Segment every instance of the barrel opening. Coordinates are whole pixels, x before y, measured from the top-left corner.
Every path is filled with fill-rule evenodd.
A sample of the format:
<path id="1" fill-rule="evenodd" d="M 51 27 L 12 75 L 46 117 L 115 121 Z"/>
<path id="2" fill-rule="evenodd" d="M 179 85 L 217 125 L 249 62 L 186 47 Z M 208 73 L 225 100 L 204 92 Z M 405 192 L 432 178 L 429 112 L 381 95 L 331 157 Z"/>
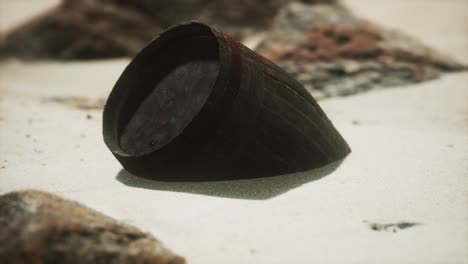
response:
<path id="1" fill-rule="evenodd" d="M 201 30 L 195 27 L 196 31 L 174 32 L 170 35 L 162 35 L 157 42 L 153 42 L 142 51 L 125 70 L 124 79 L 118 81 L 114 90 L 128 91 L 127 94 L 121 94 L 126 98 L 120 98 L 123 102 L 117 124 L 118 149 L 129 156 L 141 156 L 149 154 L 160 149 L 180 135 L 201 110 L 206 103 L 216 82 L 220 69 L 220 64 L 218 42 L 211 30 Z"/>

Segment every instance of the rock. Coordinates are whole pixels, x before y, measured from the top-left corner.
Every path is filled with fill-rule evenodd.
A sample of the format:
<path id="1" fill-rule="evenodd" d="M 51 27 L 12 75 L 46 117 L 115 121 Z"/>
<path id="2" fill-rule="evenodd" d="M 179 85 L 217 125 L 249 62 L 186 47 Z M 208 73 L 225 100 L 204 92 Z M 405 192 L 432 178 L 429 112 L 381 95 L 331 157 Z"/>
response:
<path id="1" fill-rule="evenodd" d="M 65 264 L 76 263 L 129 263 L 180 264 L 185 263 L 184 259 L 167 250 L 150 234 L 142 232 L 135 227 L 124 224 L 75 202 L 69 201 L 48 193 L 37 191 L 30 190 L 13 192 L 0 196 L 0 224 L 2 228 L 0 232 L 0 262 L 5 264 L 16 263 L 61 263 Z"/>
<path id="2" fill-rule="evenodd" d="M 91 0 L 82 1 L 65 1 L 57 7 L 31 20 L 6 34 L 0 42 L 0 57 L 18 57 L 24 59 L 53 59 L 60 60 L 106 58 L 116 57 L 131 56 L 139 51 L 145 43 L 157 34 L 161 28 L 153 23 L 151 19 L 135 11 L 124 9 L 114 5 Z"/>
<path id="3" fill-rule="evenodd" d="M 392 86 L 400 86 L 435 79 L 445 72 L 467 70 L 466 66 L 462 65 L 398 31 L 390 30 L 361 19 L 334 0 L 273 0 L 263 1 L 241 0 L 224 1 L 206 0 L 155 1 L 149 0 L 62 0 L 61 4 L 56 8 L 11 31 L 0 39 L 0 57 L 18 57 L 24 59 L 54 59 L 59 60 L 90 59 L 133 56 L 162 30 L 172 25 L 191 20 L 198 20 L 228 32 L 236 38 L 258 44 L 256 51 L 267 57 L 290 73 L 301 82 L 316 99 L 320 99 L 335 96 L 346 96 L 369 90 Z"/>
<path id="4" fill-rule="evenodd" d="M 296 78 L 318 99 L 334 96 L 345 96 L 376 88 L 409 84 L 437 78 L 441 73 L 455 71 L 466 70 L 466 67 L 428 47 L 416 40 L 400 32 L 387 29 L 363 20 L 356 17 L 346 8 L 338 4 L 325 4 L 309 5 L 301 3 L 292 3 L 281 10 L 272 29 L 255 50 L 281 66 Z"/>
<path id="5" fill-rule="evenodd" d="M 0 41 L 0 57 L 18 57 L 24 59 L 52 59 L 59 60 L 103 58 L 133 56 L 162 30 L 174 25 L 191 20 L 198 20 L 222 29 L 240 39 L 269 28 L 275 15 L 282 6 L 294 0 L 273 0 L 263 1 L 241 0 L 220 1 L 214 0 L 181 0 L 177 1 L 129 0 L 62 0 L 61 4 L 56 8 L 22 25 L 6 34 Z M 333 0 L 300 0 L 309 3 L 335 2 Z"/>
<path id="6" fill-rule="evenodd" d="M 211 25 L 229 33 L 239 39 L 247 36 L 259 31 L 268 29 L 271 25 L 273 19 L 280 8 L 291 2 L 298 1 L 310 4 L 323 3 L 333 3 L 337 1 L 333 0 L 269 0 L 265 1 L 253 0 L 231 0 L 227 1 L 209 0 L 180 0 L 176 1 L 166 0 L 162 1 L 146 0 L 134 1 L 136 0 L 97 0 L 99 1 L 117 4 L 117 5 L 135 10 L 154 18 L 158 24 L 165 28 L 194 19 Z"/>

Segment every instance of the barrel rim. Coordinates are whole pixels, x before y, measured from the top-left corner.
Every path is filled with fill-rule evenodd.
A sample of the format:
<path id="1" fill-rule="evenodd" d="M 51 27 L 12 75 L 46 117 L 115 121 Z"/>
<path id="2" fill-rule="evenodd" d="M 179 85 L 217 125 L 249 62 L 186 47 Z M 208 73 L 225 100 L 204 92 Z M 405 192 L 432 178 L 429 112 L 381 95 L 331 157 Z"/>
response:
<path id="1" fill-rule="evenodd" d="M 165 147 L 164 145 L 159 149 L 141 155 L 129 154 L 122 149 L 120 143 L 121 130 L 118 123 L 121 122 L 121 113 L 123 110 L 126 97 L 130 96 L 131 92 L 128 86 L 121 84 L 126 82 L 125 72 L 133 71 L 137 60 L 143 60 L 147 52 L 152 49 L 157 48 L 157 46 L 176 38 L 180 38 L 186 34 L 190 33 L 187 37 L 205 34 L 211 36 L 216 43 L 218 51 L 218 59 L 220 67 L 213 89 L 220 86 L 219 82 L 224 82 L 231 77 L 231 61 L 230 50 L 225 50 L 220 47 L 221 43 L 219 37 L 220 33 L 215 30 L 206 24 L 194 21 L 189 22 L 173 26 L 162 32 L 150 41 L 130 62 L 125 68 L 111 90 L 103 111 L 103 134 L 104 142 L 114 155 L 123 157 L 134 158 L 149 156 Z M 193 118 L 187 125 L 191 123 L 196 118 Z"/>

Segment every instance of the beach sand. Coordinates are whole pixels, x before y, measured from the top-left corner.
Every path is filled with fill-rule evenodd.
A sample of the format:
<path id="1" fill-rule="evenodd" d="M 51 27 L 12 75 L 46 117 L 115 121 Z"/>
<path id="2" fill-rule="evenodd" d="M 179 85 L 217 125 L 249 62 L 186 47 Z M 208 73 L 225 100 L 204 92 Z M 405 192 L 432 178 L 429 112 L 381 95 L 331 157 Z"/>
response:
<path id="1" fill-rule="evenodd" d="M 319 103 L 354 151 L 343 161 L 314 171 L 268 178 L 226 182 L 182 183 L 166 183 L 140 179 L 125 172 L 107 149 L 102 139 L 102 123 L 100 106 L 129 60 L 117 59 L 91 62 L 40 62 L 28 63 L 10 60 L 0 64 L 0 194 L 15 190 L 32 188 L 52 192 L 74 200 L 152 233 L 174 251 L 184 256 L 192 264 L 229 263 L 294 263 L 298 264 L 319 263 L 468 263 L 468 73 L 448 74 L 439 79 L 415 85 L 385 89 L 348 97 L 324 100 Z M 468 2 L 462 0 L 396 1 L 347 0 L 347 4 L 360 15 L 380 24 L 400 29 L 417 37 L 428 44 L 468 64 Z M 11 25 L 32 14 L 19 8 L 4 9 L 16 5 L 4 0 L 0 5 L 1 13 L 12 15 L 2 18 L 1 23 Z"/>

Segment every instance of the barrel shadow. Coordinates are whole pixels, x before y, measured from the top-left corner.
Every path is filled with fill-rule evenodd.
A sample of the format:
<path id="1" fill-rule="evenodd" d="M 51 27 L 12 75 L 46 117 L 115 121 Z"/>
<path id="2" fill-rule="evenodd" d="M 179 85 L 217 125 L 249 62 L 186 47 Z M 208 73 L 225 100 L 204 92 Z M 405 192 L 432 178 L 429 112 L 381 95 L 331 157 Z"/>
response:
<path id="1" fill-rule="evenodd" d="M 146 189 L 162 191 L 183 192 L 211 196 L 240 199 L 261 200 L 269 199 L 287 192 L 292 189 L 297 188 L 309 182 L 318 180 L 330 174 L 338 168 L 342 162 L 341 160 L 314 170 L 283 175 L 267 177 L 237 180 L 233 180 L 185 182 L 181 181 L 175 182 L 170 182 L 159 180 L 157 171 L 152 178 L 144 178 L 136 176 L 123 169 L 116 175 L 116 180 L 127 186 Z M 162 180 L 166 177 L 161 176 Z"/>

